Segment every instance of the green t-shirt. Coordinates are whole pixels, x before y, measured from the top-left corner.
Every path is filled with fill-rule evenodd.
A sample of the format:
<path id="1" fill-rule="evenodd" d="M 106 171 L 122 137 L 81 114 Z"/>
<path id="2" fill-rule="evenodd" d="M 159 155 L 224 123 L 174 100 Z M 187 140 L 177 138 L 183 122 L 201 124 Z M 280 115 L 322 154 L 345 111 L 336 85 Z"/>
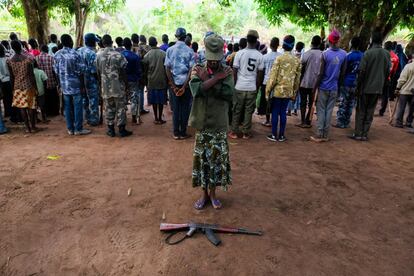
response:
<path id="1" fill-rule="evenodd" d="M 34 72 L 36 83 L 38 94 L 38 96 L 40 96 L 44 95 L 45 92 L 44 87 L 44 80 L 45 82 L 48 78 L 45 72 L 44 71 L 37 68 L 34 68 Z"/>

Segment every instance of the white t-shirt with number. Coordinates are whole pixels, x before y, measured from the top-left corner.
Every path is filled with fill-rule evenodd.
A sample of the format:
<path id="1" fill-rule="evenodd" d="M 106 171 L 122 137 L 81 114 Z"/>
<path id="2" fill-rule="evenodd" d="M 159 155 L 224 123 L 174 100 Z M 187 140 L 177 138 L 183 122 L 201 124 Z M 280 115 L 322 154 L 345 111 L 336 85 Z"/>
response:
<path id="1" fill-rule="evenodd" d="M 245 48 L 237 53 L 234 60 L 233 67 L 238 70 L 237 75 L 237 81 L 235 87 L 235 89 L 242 91 L 254 91 L 257 89 L 256 84 L 257 72 L 264 70 L 264 59 L 262 54 L 258 50 L 254 49 Z"/>

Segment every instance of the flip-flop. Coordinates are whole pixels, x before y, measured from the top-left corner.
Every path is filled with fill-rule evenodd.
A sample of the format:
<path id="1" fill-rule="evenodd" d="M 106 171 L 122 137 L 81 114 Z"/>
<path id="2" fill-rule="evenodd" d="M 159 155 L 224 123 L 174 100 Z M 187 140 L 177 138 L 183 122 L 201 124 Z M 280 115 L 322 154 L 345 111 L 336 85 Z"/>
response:
<path id="1" fill-rule="evenodd" d="M 205 207 L 207 200 L 208 199 L 202 198 L 198 199 L 194 204 L 194 208 L 197 210 L 201 210 Z"/>
<path id="2" fill-rule="evenodd" d="M 222 208 L 222 204 L 221 203 L 218 199 L 213 199 L 215 200 L 211 200 L 212 204 L 214 209 L 220 209 Z"/>

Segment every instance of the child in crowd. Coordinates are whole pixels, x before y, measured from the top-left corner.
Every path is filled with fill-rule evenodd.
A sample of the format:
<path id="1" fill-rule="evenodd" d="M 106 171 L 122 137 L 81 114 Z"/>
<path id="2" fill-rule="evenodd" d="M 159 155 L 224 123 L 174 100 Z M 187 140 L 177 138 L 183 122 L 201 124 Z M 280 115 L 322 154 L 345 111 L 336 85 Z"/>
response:
<path id="1" fill-rule="evenodd" d="M 266 86 L 266 98 L 272 102 L 272 133 L 267 137 L 269 141 L 275 142 L 277 141 L 282 142 L 286 141 L 285 132 L 286 124 L 287 120 L 286 115 L 286 111 L 290 100 L 295 98 L 300 84 L 301 66 L 300 60 L 291 53 L 295 44 L 295 38 L 291 35 L 289 35 L 284 38 L 282 47 L 284 51 L 284 53 L 276 58 L 273 64 Z"/>
<path id="2" fill-rule="evenodd" d="M 45 110 L 45 91 L 46 81 L 48 78 L 45 72 L 38 67 L 38 63 L 34 59 L 34 74 L 36 82 L 37 92 L 37 98 L 38 106 L 40 109 L 42 118 L 42 122 L 45 123 L 49 122 L 51 120 L 47 120 Z"/>

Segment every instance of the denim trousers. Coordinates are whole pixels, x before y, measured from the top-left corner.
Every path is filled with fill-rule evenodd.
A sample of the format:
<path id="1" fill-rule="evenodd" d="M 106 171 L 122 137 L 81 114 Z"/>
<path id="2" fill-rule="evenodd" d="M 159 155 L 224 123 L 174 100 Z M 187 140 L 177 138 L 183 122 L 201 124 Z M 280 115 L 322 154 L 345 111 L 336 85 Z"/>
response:
<path id="1" fill-rule="evenodd" d="M 332 114 L 335 104 L 337 96 L 337 90 L 319 90 L 317 102 L 317 132 L 318 136 L 326 138 L 328 137 Z"/>
<path id="2" fill-rule="evenodd" d="M 64 95 L 64 113 L 66 121 L 67 129 L 70 131 L 82 131 L 83 127 L 83 98 L 81 94 L 79 93 L 80 94 L 70 95 Z"/>
<path id="3" fill-rule="evenodd" d="M 192 96 L 189 88 L 187 87 L 184 94 L 181 96 L 176 96 L 173 92 L 171 98 L 173 113 L 173 132 L 175 136 L 183 136 L 187 135 L 187 128 L 191 107 L 191 98 Z M 181 86 L 176 86 L 179 88 Z"/>
<path id="4" fill-rule="evenodd" d="M 7 128 L 5 127 L 3 119 L 3 115 L 1 106 L 1 102 L 0 104 L 0 133 L 3 133 L 7 132 Z"/>
<path id="5" fill-rule="evenodd" d="M 272 134 L 276 137 L 280 138 L 278 137 L 284 136 L 285 136 L 285 131 L 287 119 L 287 115 L 286 113 L 288 105 L 291 100 L 288 98 L 273 98 L 272 101 Z M 279 136 L 277 136 L 278 130 L 278 125 L 280 121 Z"/>

